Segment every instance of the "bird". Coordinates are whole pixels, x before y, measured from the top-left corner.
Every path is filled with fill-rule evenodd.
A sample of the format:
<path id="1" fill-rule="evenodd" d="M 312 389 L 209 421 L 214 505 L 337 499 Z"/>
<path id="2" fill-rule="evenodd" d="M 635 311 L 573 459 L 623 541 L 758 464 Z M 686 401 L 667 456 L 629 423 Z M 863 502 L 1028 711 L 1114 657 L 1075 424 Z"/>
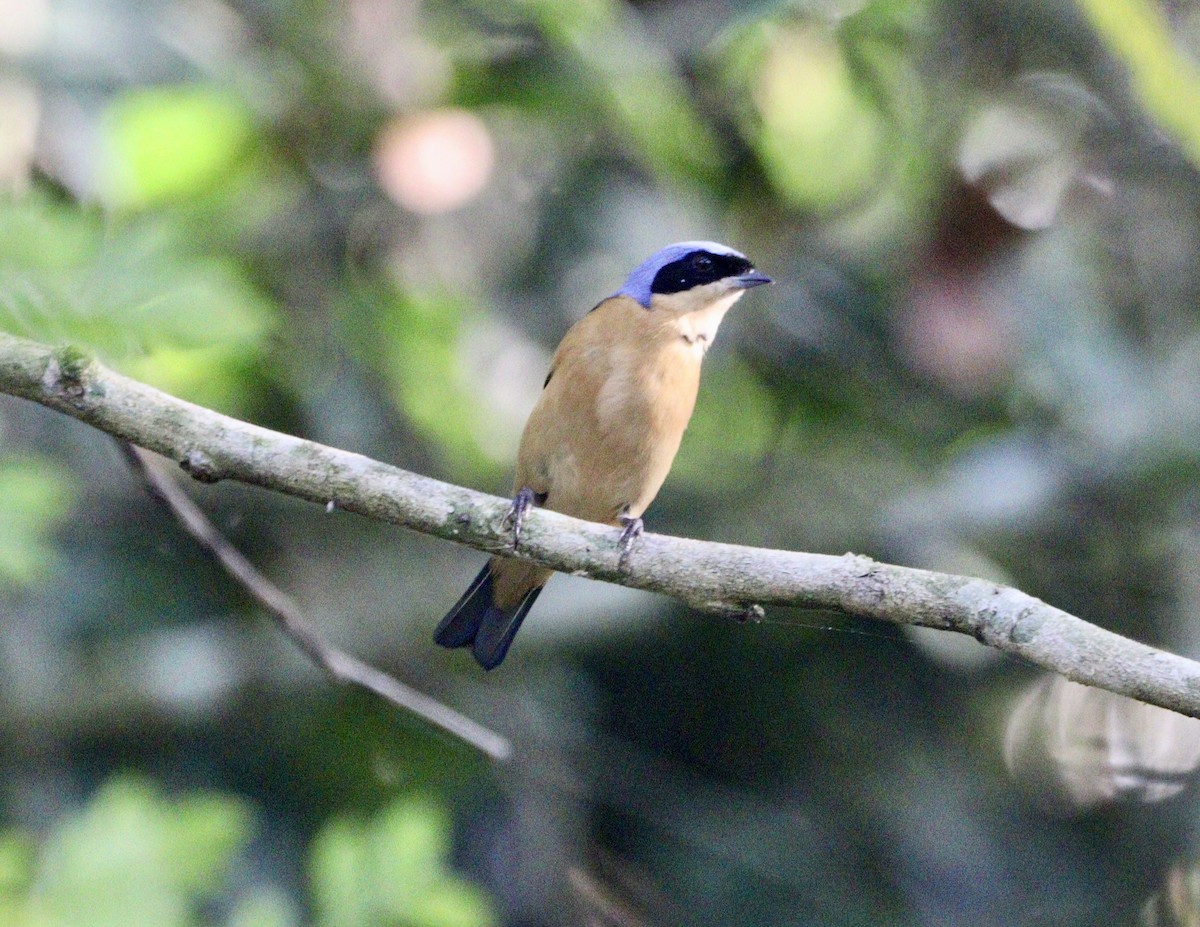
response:
<path id="1" fill-rule="evenodd" d="M 664 247 L 633 270 L 619 290 L 603 300 L 570 328 L 555 351 L 539 398 L 528 419 L 519 443 L 512 505 L 504 522 L 512 527 L 514 550 L 527 512 L 534 505 L 594 522 L 623 527 L 617 544 L 624 557 L 643 531 L 642 515 L 655 498 L 672 465 L 696 402 L 702 361 L 727 311 L 748 289 L 772 282 L 743 253 L 713 241 L 686 241 Z M 517 632 L 553 571 L 535 563 L 498 555 L 491 558 L 435 629 L 434 642 L 446 648 L 470 647 L 478 664 L 488 671 L 502 663 Z"/>

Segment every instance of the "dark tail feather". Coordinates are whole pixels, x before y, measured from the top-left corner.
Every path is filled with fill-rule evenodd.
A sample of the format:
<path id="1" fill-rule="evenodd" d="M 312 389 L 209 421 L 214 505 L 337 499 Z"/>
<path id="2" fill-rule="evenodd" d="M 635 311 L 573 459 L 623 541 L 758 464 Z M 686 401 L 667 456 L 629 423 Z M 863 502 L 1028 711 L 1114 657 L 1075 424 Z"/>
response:
<path id="1" fill-rule="evenodd" d="M 456 648 L 472 644 L 488 610 L 492 608 L 492 577 L 489 563 L 485 565 L 455 605 L 440 622 L 434 633 L 434 641 L 443 647 Z"/>
<path id="2" fill-rule="evenodd" d="M 539 585 L 529 592 L 515 609 L 504 611 L 494 606 L 489 608 L 484 615 L 475 635 L 472 652 L 475 659 L 486 670 L 491 670 L 502 662 L 526 615 L 538 597 L 543 587 Z"/>
<path id="3" fill-rule="evenodd" d="M 484 566 L 460 599 L 439 624 L 434 633 L 434 641 L 443 647 L 454 648 L 471 645 L 474 658 L 484 669 L 491 670 L 502 662 L 523 620 L 540 593 L 542 586 L 531 590 L 515 609 L 503 610 L 493 604 L 493 582 L 489 564 Z"/>

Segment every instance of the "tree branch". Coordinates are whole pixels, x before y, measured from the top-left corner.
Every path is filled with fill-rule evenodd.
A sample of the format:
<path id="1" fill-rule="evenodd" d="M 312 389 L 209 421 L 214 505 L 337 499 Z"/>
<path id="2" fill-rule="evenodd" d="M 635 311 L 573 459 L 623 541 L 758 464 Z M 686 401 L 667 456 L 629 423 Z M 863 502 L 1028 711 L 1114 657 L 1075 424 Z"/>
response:
<path id="1" fill-rule="evenodd" d="M 751 618 L 766 604 L 833 610 L 842 614 L 961 632 L 1079 682 L 1200 718 L 1200 664 L 1101 629 L 1015 589 L 983 580 L 882 564 L 854 554 L 835 556 L 762 549 L 645 534 L 623 563 L 616 544 L 620 531 L 537 508 L 530 512 L 516 553 L 502 524 L 510 501 L 410 473 L 365 457 L 267 430 L 180 400 L 108 370 L 76 349 L 51 347 L 0 333 L 0 391 L 27 398 L 72 416 L 114 436 L 177 460 L 190 475 L 203 481 L 234 479 L 390 522 L 478 549 L 529 558 L 558 570 L 667 594 L 702 609 Z"/>
<path id="2" fill-rule="evenodd" d="M 171 512 L 184 528 L 269 614 L 282 632 L 335 683 L 358 686 L 401 708 L 411 712 L 460 739 L 493 759 L 501 761 L 508 759 L 513 749 L 508 740 L 446 705 L 330 644 L 312 626 L 296 603 L 254 567 L 212 523 L 175 481 L 149 453 L 121 440 L 120 449 L 149 492 Z"/>

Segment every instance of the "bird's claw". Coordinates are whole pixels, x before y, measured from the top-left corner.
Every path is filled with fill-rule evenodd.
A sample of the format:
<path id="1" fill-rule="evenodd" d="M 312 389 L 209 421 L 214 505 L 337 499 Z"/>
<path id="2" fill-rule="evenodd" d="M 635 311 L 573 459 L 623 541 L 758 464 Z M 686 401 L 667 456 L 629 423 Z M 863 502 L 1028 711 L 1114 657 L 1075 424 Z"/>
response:
<path id="1" fill-rule="evenodd" d="M 617 548 L 619 552 L 619 568 L 623 569 L 635 543 L 644 531 L 644 523 L 642 518 L 623 514 L 617 517 L 623 526 L 623 530 L 617 542 Z"/>
<path id="2" fill-rule="evenodd" d="M 502 527 L 511 527 L 513 539 L 513 549 L 517 549 L 527 513 L 534 503 L 535 497 L 534 490 L 524 486 L 516 495 L 502 523 Z"/>
<path id="3" fill-rule="evenodd" d="M 619 520 L 623 526 L 623 530 L 618 540 L 618 549 L 627 552 L 632 545 L 644 532 L 644 523 L 642 518 L 626 515 L 620 515 Z"/>

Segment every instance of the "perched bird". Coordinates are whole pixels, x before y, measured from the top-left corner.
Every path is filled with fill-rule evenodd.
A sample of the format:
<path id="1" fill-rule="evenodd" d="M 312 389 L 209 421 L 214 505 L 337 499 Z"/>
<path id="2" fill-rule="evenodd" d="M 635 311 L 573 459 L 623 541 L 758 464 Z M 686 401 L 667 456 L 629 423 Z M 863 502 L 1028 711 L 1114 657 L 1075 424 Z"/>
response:
<path id="1" fill-rule="evenodd" d="M 635 269 L 616 293 L 605 299 L 569 330 L 554 354 L 542 393 L 523 431 L 518 452 L 514 502 L 509 515 L 517 545 L 525 514 L 532 504 L 593 522 L 625 526 L 618 545 L 625 552 L 642 531 L 641 515 L 656 496 L 673 462 L 696 401 L 702 359 L 727 311 L 747 289 L 772 282 L 741 253 L 715 242 L 691 241 L 667 246 Z M 479 665 L 491 670 L 503 660 L 516 633 L 553 571 L 530 562 L 495 555 L 435 630 L 435 642 L 449 648 L 470 646 Z"/>

